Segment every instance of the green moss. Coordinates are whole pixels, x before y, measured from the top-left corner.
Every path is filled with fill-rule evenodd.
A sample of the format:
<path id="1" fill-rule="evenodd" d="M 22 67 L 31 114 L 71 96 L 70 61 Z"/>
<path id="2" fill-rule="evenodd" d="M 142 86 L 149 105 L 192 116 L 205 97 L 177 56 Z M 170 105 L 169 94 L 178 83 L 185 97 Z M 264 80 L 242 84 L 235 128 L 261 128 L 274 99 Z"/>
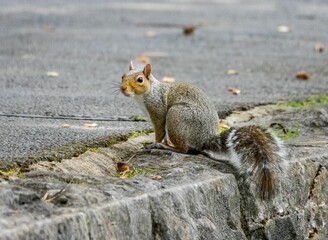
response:
<path id="1" fill-rule="evenodd" d="M 95 147 L 91 148 L 92 147 L 88 148 L 85 148 L 85 151 L 83 152 L 88 152 L 86 151 L 93 152 L 97 152 L 98 150 L 99 149 Z"/>
<path id="2" fill-rule="evenodd" d="M 16 175 L 20 178 L 24 178 L 25 176 L 23 172 L 20 172 Z"/>
<path id="3" fill-rule="evenodd" d="M 17 171 L 16 167 L 13 167 L 7 170 L 8 171 L 0 170 L 0 174 L 8 177 L 17 175 Z"/>
<path id="4" fill-rule="evenodd" d="M 309 99 L 305 100 L 296 101 L 284 102 L 276 103 L 280 106 L 285 107 L 302 108 L 311 107 L 323 104 L 328 104 L 328 95 L 324 95 L 326 96 L 311 96 Z"/>
<path id="5" fill-rule="evenodd" d="M 127 140 L 122 138 L 120 139 L 116 139 L 112 138 L 110 139 L 105 143 L 104 147 L 109 147 L 120 142 L 120 141 L 124 141 Z"/>
<path id="6" fill-rule="evenodd" d="M 299 126 L 295 128 L 283 129 L 275 129 L 277 136 L 281 139 L 285 140 L 289 139 L 293 139 L 297 137 L 298 137 L 299 131 L 300 131 L 300 127 Z"/>
<path id="7" fill-rule="evenodd" d="M 222 133 L 227 130 L 231 128 L 227 125 L 223 123 L 219 123 L 218 128 L 219 133 Z"/>
<path id="8" fill-rule="evenodd" d="M 219 133 L 222 133 L 227 130 L 227 128 L 220 126 L 218 130 L 219 130 Z"/>
<path id="9" fill-rule="evenodd" d="M 0 170 L 0 176 L 2 176 L 7 179 L 8 178 L 15 176 L 21 178 L 25 177 L 24 176 L 24 173 L 20 171 L 20 169 L 15 168 L 17 167 L 13 167 L 6 170 Z"/>
<path id="10" fill-rule="evenodd" d="M 144 121 L 146 120 L 142 117 L 137 115 L 133 115 L 128 118 L 134 121 Z"/>
<path id="11" fill-rule="evenodd" d="M 157 172 L 156 170 L 148 169 L 143 169 L 135 168 L 135 169 L 128 171 L 120 173 L 116 173 L 114 176 L 114 177 L 123 178 L 131 178 L 139 176 L 143 176 L 153 174 Z"/>
<path id="12" fill-rule="evenodd" d="M 135 131 L 131 133 L 128 137 L 129 138 L 134 138 L 145 135 L 145 133 L 143 132 L 137 131 Z"/>

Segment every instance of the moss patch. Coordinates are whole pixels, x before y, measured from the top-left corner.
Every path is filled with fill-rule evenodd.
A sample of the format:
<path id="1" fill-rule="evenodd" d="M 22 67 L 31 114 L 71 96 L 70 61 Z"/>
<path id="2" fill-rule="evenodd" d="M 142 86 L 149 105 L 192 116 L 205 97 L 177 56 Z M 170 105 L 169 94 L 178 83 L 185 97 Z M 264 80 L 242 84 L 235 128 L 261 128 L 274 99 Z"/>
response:
<path id="1" fill-rule="evenodd" d="M 144 121 L 146 120 L 142 117 L 137 115 L 133 115 L 128 118 L 134 121 Z"/>
<path id="2" fill-rule="evenodd" d="M 134 169 L 127 171 L 115 174 L 114 177 L 123 178 L 131 178 L 139 176 L 143 176 L 153 174 L 157 172 L 156 170 L 150 169 L 146 169 L 134 168 Z"/>
<path id="3" fill-rule="evenodd" d="M 273 126 L 270 128 L 274 129 L 274 130 L 279 138 L 285 140 L 289 139 L 293 139 L 297 137 L 298 137 L 299 132 L 300 130 L 300 126 L 296 127 L 288 128 L 288 129 L 284 127 L 280 124 L 275 124 L 275 126 L 279 126 L 279 128 L 277 127 L 273 127 Z"/>
<path id="4" fill-rule="evenodd" d="M 4 176 L 8 176 L 8 177 L 17 175 L 17 171 L 18 172 L 16 168 L 17 167 L 14 167 L 7 170 L 8 171 L 0 170 L 0 174 Z"/>
<path id="5" fill-rule="evenodd" d="M 95 147 L 93 148 L 87 148 L 86 147 L 85 152 L 89 151 L 90 152 L 97 152 L 98 150 L 99 149 Z"/>
<path id="6" fill-rule="evenodd" d="M 24 173 L 20 171 L 20 169 L 15 168 L 17 167 L 14 167 L 10 168 L 6 170 L 0 170 L 0 177 L 1 177 L 8 180 L 11 177 L 15 177 L 22 178 L 24 177 Z"/>
<path id="7" fill-rule="evenodd" d="M 324 104 L 328 104 L 328 95 L 324 95 L 326 96 L 311 96 L 309 99 L 305 100 L 296 101 L 284 102 L 276 103 L 279 105 L 277 106 L 285 107 L 302 108 L 311 107 Z"/>
<path id="8" fill-rule="evenodd" d="M 227 130 L 231 128 L 227 125 L 223 123 L 219 123 L 218 128 L 219 133 L 222 133 Z"/>
<path id="9" fill-rule="evenodd" d="M 289 129 L 286 134 L 284 133 L 278 134 L 278 137 L 284 140 L 291 139 L 293 139 L 297 137 L 299 133 L 299 128 L 295 128 L 297 129 Z"/>
<path id="10" fill-rule="evenodd" d="M 135 131 L 131 133 L 128 137 L 129 138 L 134 138 L 145 135 L 147 133 L 143 132 L 141 132 Z"/>

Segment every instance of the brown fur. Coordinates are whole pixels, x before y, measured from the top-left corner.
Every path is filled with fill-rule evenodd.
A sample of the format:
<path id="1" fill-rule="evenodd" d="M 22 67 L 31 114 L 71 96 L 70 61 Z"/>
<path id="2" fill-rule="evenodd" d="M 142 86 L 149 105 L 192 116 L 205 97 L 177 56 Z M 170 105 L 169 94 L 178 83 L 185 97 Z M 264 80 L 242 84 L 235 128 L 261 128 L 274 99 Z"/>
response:
<path id="1" fill-rule="evenodd" d="M 252 172 L 258 180 L 260 184 L 259 187 L 260 194 L 263 199 L 268 199 L 272 197 L 277 187 L 277 180 L 276 175 L 274 171 L 275 167 L 279 162 L 279 159 L 275 151 L 277 147 L 275 143 L 270 135 L 260 128 L 256 126 L 250 126 L 246 127 L 243 127 L 236 130 L 235 135 L 236 137 L 234 149 L 241 157 L 242 165 L 248 168 L 249 166 Z"/>

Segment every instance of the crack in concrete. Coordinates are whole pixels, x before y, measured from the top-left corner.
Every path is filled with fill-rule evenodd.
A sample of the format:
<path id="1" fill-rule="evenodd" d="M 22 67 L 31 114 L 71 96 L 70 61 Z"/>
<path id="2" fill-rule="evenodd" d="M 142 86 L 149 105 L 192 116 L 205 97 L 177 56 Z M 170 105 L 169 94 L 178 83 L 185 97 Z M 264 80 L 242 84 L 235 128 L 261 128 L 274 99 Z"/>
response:
<path id="1" fill-rule="evenodd" d="M 323 166 L 319 164 L 318 168 L 316 172 L 315 177 L 314 177 L 310 186 L 308 198 L 308 200 L 311 200 L 313 197 L 313 190 L 315 189 L 317 181 L 317 179 L 320 175 L 321 172 L 323 168 Z"/>
<path id="2" fill-rule="evenodd" d="M 314 196 L 313 190 L 314 191 L 318 183 L 318 179 L 320 176 L 324 168 L 325 167 L 320 164 L 319 163 L 315 176 L 312 181 L 309 191 L 308 200 L 305 205 L 305 207 L 307 206 L 311 206 L 311 212 L 315 212 L 316 211 L 313 209 L 317 209 L 319 207 L 317 203 L 313 200 Z M 315 224 L 315 214 L 311 214 L 309 219 L 308 220 L 308 221 L 313 223 L 311 227 L 308 231 L 308 237 L 309 239 L 313 238 L 317 235 L 319 234 L 319 230 Z"/>

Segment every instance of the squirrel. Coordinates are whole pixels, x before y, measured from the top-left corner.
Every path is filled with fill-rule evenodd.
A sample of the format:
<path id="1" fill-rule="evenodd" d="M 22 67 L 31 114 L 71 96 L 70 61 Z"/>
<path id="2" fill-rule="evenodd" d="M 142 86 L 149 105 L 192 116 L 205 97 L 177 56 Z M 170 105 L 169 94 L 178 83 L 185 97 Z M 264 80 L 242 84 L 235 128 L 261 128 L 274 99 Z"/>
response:
<path id="1" fill-rule="evenodd" d="M 281 140 L 276 137 L 270 130 L 255 126 L 249 126 L 237 128 L 231 128 L 219 134 L 218 127 L 218 115 L 213 104 L 209 100 L 205 93 L 193 85 L 181 83 L 167 83 L 158 81 L 152 74 L 150 64 L 146 64 L 144 69 L 134 69 L 132 61 L 129 67 L 129 72 L 122 76 L 121 91 L 124 95 L 135 99 L 144 114 L 149 117 L 153 125 L 155 133 L 155 147 L 167 149 L 182 153 L 199 153 L 208 156 L 204 151 L 221 152 L 229 152 L 231 157 L 230 163 L 241 173 L 251 172 L 255 177 L 261 199 L 269 199 L 273 197 L 278 187 L 278 176 L 286 171 L 286 165 L 284 149 Z"/>

